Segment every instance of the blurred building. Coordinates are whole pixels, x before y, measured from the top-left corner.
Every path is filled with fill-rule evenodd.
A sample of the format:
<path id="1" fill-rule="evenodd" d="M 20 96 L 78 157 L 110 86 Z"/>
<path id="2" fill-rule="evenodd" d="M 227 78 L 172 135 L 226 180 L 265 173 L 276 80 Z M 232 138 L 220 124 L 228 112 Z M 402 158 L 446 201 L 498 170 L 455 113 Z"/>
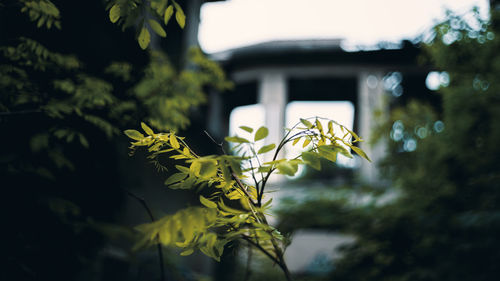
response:
<path id="1" fill-rule="evenodd" d="M 405 100 L 412 96 L 428 94 L 429 90 L 424 85 L 429 70 L 417 64 L 419 49 L 409 42 L 403 42 L 401 46 L 386 48 L 379 46 L 373 50 L 346 51 L 342 48 L 340 39 L 324 40 L 276 41 L 247 46 L 213 54 L 212 58 L 222 64 L 228 75 L 236 84 L 234 92 L 221 96 L 214 92 L 212 96 L 212 109 L 208 126 L 213 134 L 223 137 L 230 129 L 219 124 L 229 124 L 230 112 L 241 105 L 260 104 L 264 110 L 265 118 L 264 124 L 270 129 L 269 141 L 276 143 L 281 139 L 283 128 L 288 127 L 287 122 L 295 122 L 299 120 L 286 120 L 288 105 L 293 102 L 339 101 L 350 102 L 354 109 L 354 129 L 365 141 L 360 144 L 374 162 L 358 161 L 354 164 L 356 171 L 365 182 L 376 183 L 380 178 L 377 171 L 377 163 L 384 155 L 384 146 L 382 142 L 373 146 L 369 145 L 372 128 L 376 127 L 378 118 L 386 114 L 393 99 Z M 305 111 L 302 118 L 318 116 L 313 106 L 309 112 Z M 258 117 L 248 116 L 249 120 Z"/>

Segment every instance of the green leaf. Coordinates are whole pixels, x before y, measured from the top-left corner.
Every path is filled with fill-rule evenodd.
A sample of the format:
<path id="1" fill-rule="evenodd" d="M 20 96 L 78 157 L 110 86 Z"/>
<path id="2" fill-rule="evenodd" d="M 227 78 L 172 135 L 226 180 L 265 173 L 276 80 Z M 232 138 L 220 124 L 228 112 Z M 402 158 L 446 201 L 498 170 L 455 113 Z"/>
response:
<path id="1" fill-rule="evenodd" d="M 329 121 L 328 124 L 328 133 L 332 136 L 334 135 L 333 126 L 333 121 Z"/>
<path id="2" fill-rule="evenodd" d="M 124 133 L 126 135 L 130 138 L 135 140 L 139 141 L 143 139 L 144 139 L 144 135 L 141 133 L 135 130 L 125 130 Z"/>
<path id="3" fill-rule="evenodd" d="M 308 129 L 312 128 L 313 126 L 311 122 L 305 119 L 302 119 L 301 117 L 300 122 L 305 125 Z"/>
<path id="4" fill-rule="evenodd" d="M 175 2 L 172 4 L 174 4 L 176 11 L 176 20 L 179 25 L 182 29 L 185 27 L 185 22 L 186 18 L 184 13 L 180 5 Z"/>
<path id="5" fill-rule="evenodd" d="M 149 19 L 149 23 L 154 32 L 160 36 L 161 37 L 166 37 L 167 34 L 166 33 L 162 26 L 161 27 L 160 23 L 153 19 Z"/>
<path id="6" fill-rule="evenodd" d="M 283 161 L 276 166 L 278 170 L 281 174 L 284 174 L 290 176 L 294 176 L 298 169 L 298 165 L 296 164 L 294 164 L 289 161 Z"/>
<path id="7" fill-rule="evenodd" d="M 323 145 L 318 147 L 318 152 L 320 156 L 330 161 L 335 162 L 337 157 L 337 151 L 332 147 L 328 145 Z"/>
<path id="8" fill-rule="evenodd" d="M 217 162 L 214 160 L 200 160 L 201 168 L 200 166 L 199 176 L 205 178 L 210 178 L 216 176 L 217 172 Z"/>
<path id="9" fill-rule="evenodd" d="M 120 7 L 118 4 L 116 4 L 112 6 L 109 12 L 109 16 L 110 20 L 112 23 L 116 23 L 120 17 L 121 14 Z"/>
<path id="10" fill-rule="evenodd" d="M 171 146 L 176 149 L 179 149 L 180 147 L 179 142 L 178 144 L 177 138 L 174 134 L 170 134 L 170 138 L 169 138 Z"/>
<path id="11" fill-rule="evenodd" d="M 217 204 L 204 197 L 201 194 L 199 197 L 200 202 L 205 206 L 208 208 L 212 208 L 213 209 L 217 208 Z"/>
<path id="12" fill-rule="evenodd" d="M 87 140 L 83 134 L 78 134 L 80 142 L 82 145 L 83 146 L 86 148 L 90 147 L 89 146 L 89 144 Z"/>
<path id="13" fill-rule="evenodd" d="M 306 138 L 304 141 L 303 146 L 301 147 L 305 148 L 311 141 L 311 139 L 310 138 Z"/>
<path id="14" fill-rule="evenodd" d="M 302 156 L 303 161 L 308 165 L 317 170 L 321 170 L 321 165 L 320 158 L 319 154 L 312 152 L 302 152 L 301 156 Z"/>
<path id="15" fill-rule="evenodd" d="M 316 126 L 321 133 L 323 133 L 323 128 L 321 123 L 318 118 L 317 120 L 316 118 L 315 122 Z"/>
<path id="16" fill-rule="evenodd" d="M 194 251 L 193 249 L 188 249 L 180 253 L 181 256 L 187 256 L 191 255 Z"/>
<path id="17" fill-rule="evenodd" d="M 189 168 L 183 166 L 177 165 L 174 166 L 181 172 L 187 174 L 190 172 Z"/>
<path id="18" fill-rule="evenodd" d="M 225 139 L 227 142 L 240 143 L 248 143 L 250 142 L 246 139 L 241 137 L 235 136 L 231 136 L 233 137 L 225 137 Z"/>
<path id="19" fill-rule="evenodd" d="M 174 12 L 174 9 L 172 5 L 169 5 L 165 11 L 164 18 L 164 24 L 167 25 L 172 16 Z"/>
<path id="20" fill-rule="evenodd" d="M 190 166 L 190 173 L 194 174 L 196 176 L 200 176 L 201 164 L 199 160 L 196 160 L 192 162 Z"/>
<path id="21" fill-rule="evenodd" d="M 141 122 L 141 126 L 142 128 L 145 132 L 147 134 L 151 136 L 155 135 L 154 134 L 153 130 L 143 122 Z"/>
<path id="22" fill-rule="evenodd" d="M 141 48 L 141 49 L 145 50 L 148 46 L 150 42 L 150 34 L 146 27 L 143 27 L 138 37 L 138 42 Z"/>
<path id="23" fill-rule="evenodd" d="M 370 162 L 371 162 L 371 160 L 363 150 L 355 146 L 350 146 L 351 150 L 352 148 L 356 153 Z"/>
<path id="24" fill-rule="evenodd" d="M 184 173 L 174 173 L 174 174 L 170 176 L 167 180 L 165 180 L 164 184 L 168 186 L 169 185 L 176 183 L 185 179 L 188 176 Z"/>
<path id="25" fill-rule="evenodd" d="M 269 132 L 267 128 L 263 126 L 257 130 L 257 131 L 254 138 L 254 141 L 258 141 L 265 138 L 268 134 Z"/>
<path id="26" fill-rule="evenodd" d="M 257 154 L 262 154 L 268 152 L 272 150 L 277 146 L 273 143 L 273 144 L 266 145 L 262 147 L 258 150 Z"/>
<path id="27" fill-rule="evenodd" d="M 300 140 L 301 137 L 297 137 L 296 140 L 295 138 L 292 144 L 293 145 L 297 144 Z"/>
<path id="28" fill-rule="evenodd" d="M 253 129 L 247 126 L 240 126 L 239 128 L 248 132 L 248 133 L 252 133 L 253 131 Z"/>

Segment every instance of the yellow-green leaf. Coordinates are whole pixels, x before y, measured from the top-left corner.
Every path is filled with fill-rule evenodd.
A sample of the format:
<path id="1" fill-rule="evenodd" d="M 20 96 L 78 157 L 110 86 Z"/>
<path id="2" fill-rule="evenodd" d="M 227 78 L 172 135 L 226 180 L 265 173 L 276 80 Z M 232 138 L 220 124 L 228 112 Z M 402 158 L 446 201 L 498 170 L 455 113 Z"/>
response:
<path id="1" fill-rule="evenodd" d="M 254 141 L 257 141 L 263 139 L 267 136 L 269 132 L 267 128 L 263 126 L 257 130 L 257 131 L 254 138 Z"/>
<path id="2" fill-rule="evenodd" d="M 170 134 L 170 143 L 173 148 L 178 149 L 180 148 L 180 146 L 177 140 L 177 138 L 174 134 Z"/>
<path id="3" fill-rule="evenodd" d="M 333 162 L 335 162 L 337 157 L 337 151 L 333 148 L 332 147 L 327 145 L 323 145 L 318 147 L 318 152 L 320 156 L 324 158 Z"/>
<path id="4" fill-rule="evenodd" d="M 235 136 L 231 136 L 233 137 L 225 137 L 225 139 L 227 142 L 240 143 L 246 143 L 250 142 L 246 139 L 241 137 Z"/>
<path id="5" fill-rule="evenodd" d="M 299 136 L 298 138 L 294 139 L 293 143 L 291 144 L 293 145 L 297 144 L 299 142 L 300 138 Z"/>
<path id="6" fill-rule="evenodd" d="M 142 128 L 145 132 L 147 134 L 151 136 L 155 135 L 154 134 L 153 130 L 143 122 L 141 122 L 141 126 Z"/>
<path id="7" fill-rule="evenodd" d="M 307 164 L 313 168 L 317 170 L 321 170 L 321 163 L 318 154 L 313 152 L 302 152 L 301 157 L 302 155 L 302 160 Z"/>
<path id="8" fill-rule="evenodd" d="M 116 4 L 112 6 L 109 12 L 109 16 L 110 20 L 112 23 L 116 23 L 120 17 L 121 14 L 120 7 L 118 4 Z"/>
<path id="9" fill-rule="evenodd" d="M 174 12 L 173 6 L 171 5 L 169 5 L 165 11 L 164 18 L 164 24 L 167 25 L 170 19 Z"/>
<path id="10" fill-rule="evenodd" d="M 214 160 L 205 160 L 207 161 L 200 160 L 201 168 L 200 166 L 199 176 L 205 178 L 209 178 L 214 177 L 217 173 L 217 162 Z"/>
<path id="11" fill-rule="evenodd" d="M 166 37 L 167 34 L 166 33 L 162 26 L 161 27 L 160 23 L 153 19 L 149 19 L 149 23 L 153 31 L 161 37 Z"/>
<path id="12" fill-rule="evenodd" d="M 303 146 L 301 147 L 305 148 L 311 141 L 311 139 L 310 138 L 306 138 L 304 141 Z"/>
<path id="13" fill-rule="evenodd" d="M 333 126 L 333 121 L 329 121 L 328 124 L 328 133 L 332 136 L 334 135 Z"/>
<path id="14" fill-rule="evenodd" d="M 300 120 L 302 124 L 303 124 L 309 129 L 313 127 L 312 123 L 309 121 L 305 119 L 303 119 L 301 118 Z"/>
<path id="15" fill-rule="evenodd" d="M 176 10 L 176 12 L 175 17 L 176 15 L 176 20 L 179 25 L 182 29 L 185 27 L 185 22 L 186 18 L 184 13 L 181 7 L 175 1 L 174 3 Z"/>
<path id="16" fill-rule="evenodd" d="M 142 140 L 144 137 L 145 136 L 141 133 L 135 130 L 125 130 L 124 133 L 126 135 L 130 138 L 138 141 Z"/>
<path id="17" fill-rule="evenodd" d="M 213 208 L 211 209 L 217 208 L 217 204 L 204 197 L 201 194 L 199 197 L 200 202 L 205 206 L 208 208 Z"/>
<path id="18" fill-rule="evenodd" d="M 177 165 L 174 166 L 181 172 L 187 174 L 190 172 L 189 168 L 183 166 Z"/>
<path id="19" fill-rule="evenodd" d="M 298 169 L 298 165 L 296 164 L 294 164 L 288 161 L 283 161 L 276 166 L 278 170 L 281 174 L 284 174 L 290 176 L 294 176 Z"/>
<path id="20" fill-rule="evenodd" d="M 367 160 L 371 162 L 371 160 L 363 150 L 355 146 L 350 146 L 351 148 L 352 149 L 359 155 Z"/>
<path id="21" fill-rule="evenodd" d="M 143 50 L 147 48 L 150 42 L 150 34 L 146 27 L 143 27 L 138 37 L 138 42 L 140 46 Z"/>
<path id="22" fill-rule="evenodd" d="M 184 173 L 175 173 L 167 179 L 164 183 L 167 186 L 183 180 L 188 176 Z"/>
<path id="23" fill-rule="evenodd" d="M 316 126 L 321 133 L 323 133 L 323 128 L 321 123 L 318 118 L 317 120 L 316 118 L 315 122 Z"/>
<path id="24" fill-rule="evenodd" d="M 262 154 L 270 151 L 274 149 L 276 146 L 273 142 L 272 144 L 266 145 L 262 147 L 258 150 L 257 154 Z"/>
<path id="25" fill-rule="evenodd" d="M 248 133 L 252 133 L 253 131 L 253 129 L 247 126 L 240 126 L 239 128 L 248 132 Z"/>
<path id="26" fill-rule="evenodd" d="M 186 250 L 180 253 L 181 256 L 187 256 L 191 255 L 194 251 L 193 249 L 190 249 Z"/>

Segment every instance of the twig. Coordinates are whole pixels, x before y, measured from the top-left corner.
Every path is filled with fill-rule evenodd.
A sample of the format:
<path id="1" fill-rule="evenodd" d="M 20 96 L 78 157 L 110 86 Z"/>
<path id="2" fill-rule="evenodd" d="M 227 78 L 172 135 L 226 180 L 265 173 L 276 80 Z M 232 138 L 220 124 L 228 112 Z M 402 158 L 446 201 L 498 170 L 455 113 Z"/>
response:
<path id="1" fill-rule="evenodd" d="M 127 190 L 127 194 L 132 197 L 139 201 L 141 204 L 146 210 L 152 222 L 156 221 L 151 210 L 144 199 L 145 198 L 140 197 L 133 193 Z M 160 281 L 165 281 L 166 279 L 165 280 L 164 261 L 163 254 L 161 244 L 159 243 L 158 242 L 157 247 L 159 258 L 161 277 Z"/>

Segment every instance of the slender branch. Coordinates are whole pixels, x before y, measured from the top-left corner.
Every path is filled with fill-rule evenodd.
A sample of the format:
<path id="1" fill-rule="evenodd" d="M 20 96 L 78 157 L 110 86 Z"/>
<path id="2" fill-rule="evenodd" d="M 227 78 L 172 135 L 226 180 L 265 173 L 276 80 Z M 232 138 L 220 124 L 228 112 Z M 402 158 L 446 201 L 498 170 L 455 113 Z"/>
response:
<path id="1" fill-rule="evenodd" d="M 140 197 L 133 193 L 127 190 L 127 194 L 132 197 L 139 201 L 141 204 L 146 210 L 152 222 L 156 221 L 151 210 L 144 199 L 145 198 Z M 158 242 L 157 247 L 159 258 L 161 277 L 160 281 L 165 281 L 166 279 L 165 280 L 164 261 L 163 254 L 161 244 L 159 243 Z"/>
<path id="2" fill-rule="evenodd" d="M 221 150 L 224 155 L 227 155 L 223 146 L 223 142 L 219 143 L 205 130 L 204 129 L 204 133 L 211 139 L 213 143 L 217 145 Z"/>

